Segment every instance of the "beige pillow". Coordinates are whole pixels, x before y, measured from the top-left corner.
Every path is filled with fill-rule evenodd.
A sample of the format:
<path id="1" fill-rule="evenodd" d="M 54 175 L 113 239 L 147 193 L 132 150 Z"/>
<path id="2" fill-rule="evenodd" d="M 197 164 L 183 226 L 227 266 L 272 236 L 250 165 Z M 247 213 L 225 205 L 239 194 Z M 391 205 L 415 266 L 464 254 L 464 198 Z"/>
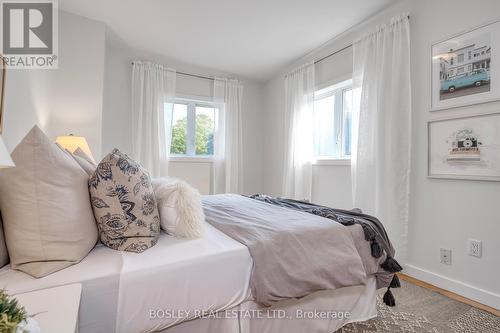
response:
<path id="1" fill-rule="evenodd" d="M 97 240 L 97 230 L 90 203 L 87 184 L 88 176 L 68 154 L 57 147 L 36 125 L 14 150 L 11 155 L 16 167 L 0 171 L 0 208 L 3 217 L 5 236 L 12 268 L 20 270 L 36 277 L 41 277 L 69 266 L 82 260 L 94 246 Z"/>
<path id="2" fill-rule="evenodd" d="M 88 176 L 90 176 L 94 173 L 96 169 L 96 165 L 95 165 L 91 163 L 87 160 L 73 153 L 72 155 L 69 151 L 68 151 L 74 159 L 82 169 L 86 172 Z"/>
<path id="3" fill-rule="evenodd" d="M 106 156 L 99 164 L 96 170 L 89 180 L 89 186 L 94 213 L 99 229 L 100 241 L 111 249 L 135 252 L 142 252 L 155 245 L 158 239 L 160 231 L 160 221 L 155 198 L 149 175 L 140 165 L 115 148 L 111 153 Z"/>
<path id="4" fill-rule="evenodd" d="M 0 221 L 0 268 L 8 264 L 9 263 L 9 259 L 8 252 L 5 241 L 2 223 L 1 218 Z"/>
<path id="5" fill-rule="evenodd" d="M 74 155 L 78 156 L 86 160 L 87 162 L 95 167 L 96 167 L 96 164 L 94 160 L 89 156 L 79 147 L 73 152 L 73 156 Z"/>

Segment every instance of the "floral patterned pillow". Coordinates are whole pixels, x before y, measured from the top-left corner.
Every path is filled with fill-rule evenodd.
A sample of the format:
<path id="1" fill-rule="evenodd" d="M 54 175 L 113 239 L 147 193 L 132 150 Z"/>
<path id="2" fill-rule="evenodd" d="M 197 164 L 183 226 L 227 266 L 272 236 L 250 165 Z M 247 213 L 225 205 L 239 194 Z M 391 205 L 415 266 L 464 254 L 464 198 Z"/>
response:
<path id="1" fill-rule="evenodd" d="M 140 253 L 155 245 L 160 233 L 160 220 L 156 202 L 150 178 L 146 170 L 118 149 L 114 149 L 111 153 L 106 156 L 99 164 L 89 180 L 89 186 L 92 206 L 97 223 L 101 242 L 113 249 Z"/>

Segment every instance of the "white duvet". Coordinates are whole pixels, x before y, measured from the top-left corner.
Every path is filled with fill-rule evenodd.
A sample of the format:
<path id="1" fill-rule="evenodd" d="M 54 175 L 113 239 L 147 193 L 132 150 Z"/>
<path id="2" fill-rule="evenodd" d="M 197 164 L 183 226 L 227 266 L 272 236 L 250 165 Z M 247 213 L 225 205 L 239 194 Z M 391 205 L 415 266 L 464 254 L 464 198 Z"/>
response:
<path id="1" fill-rule="evenodd" d="M 252 266 L 252 260 L 246 247 L 208 225 L 204 237 L 197 239 L 177 239 L 162 233 L 157 245 L 141 254 L 115 251 L 102 246 L 97 247 L 80 263 L 40 279 L 36 279 L 22 272 L 11 270 L 7 265 L 0 270 L 0 287 L 5 288 L 12 294 L 74 283 L 81 283 L 83 288 L 79 316 L 79 333 L 144 332 L 151 332 L 169 327 L 185 320 L 194 318 L 201 311 L 217 311 L 232 308 L 249 297 L 249 282 Z"/>
<path id="2" fill-rule="evenodd" d="M 116 327 L 118 332 L 149 332 L 166 328 L 188 319 L 193 319 L 203 311 L 218 311 L 231 308 L 239 304 L 249 297 L 249 282 L 252 266 L 252 260 L 247 248 L 207 224 L 207 231 L 202 238 L 190 240 L 167 237 L 161 237 L 157 245 L 141 254 L 123 253 L 123 266 L 120 281 L 120 297 Z"/>

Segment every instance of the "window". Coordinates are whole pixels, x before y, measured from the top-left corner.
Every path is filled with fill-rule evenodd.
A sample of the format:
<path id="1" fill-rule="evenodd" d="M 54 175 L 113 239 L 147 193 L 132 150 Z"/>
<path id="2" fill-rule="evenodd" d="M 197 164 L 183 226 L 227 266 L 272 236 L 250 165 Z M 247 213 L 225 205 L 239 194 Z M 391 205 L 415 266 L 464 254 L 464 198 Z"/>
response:
<path id="1" fill-rule="evenodd" d="M 174 156 L 205 157 L 212 156 L 214 151 L 214 138 L 215 120 L 217 108 L 209 103 L 199 102 L 187 100 L 178 100 L 173 104 L 172 119 L 172 129 L 171 154 Z"/>
<path id="2" fill-rule="evenodd" d="M 458 63 L 460 63 L 464 62 L 464 54 L 462 53 L 460 54 L 458 54 L 458 60 L 457 58 Z"/>
<path id="3" fill-rule="evenodd" d="M 342 159 L 346 159 L 350 158 L 351 152 L 351 128 L 353 104 L 353 99 L 352 80 L 348 80 L 338 84 L 316 91 L 315 94 L 313 120 L 314 142 L 314 152 L 315 156 L 321 158 Z"/>

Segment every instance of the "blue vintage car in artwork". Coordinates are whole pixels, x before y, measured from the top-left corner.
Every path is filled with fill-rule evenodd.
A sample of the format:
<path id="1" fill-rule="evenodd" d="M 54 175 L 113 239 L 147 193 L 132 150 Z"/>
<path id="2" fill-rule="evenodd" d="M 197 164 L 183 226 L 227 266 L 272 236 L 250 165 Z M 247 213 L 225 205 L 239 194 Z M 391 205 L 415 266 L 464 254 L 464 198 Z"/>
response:
<path id="1" fill-rule="evenodd" d="M 458 89 L 463 88 L 475 86 L 478 87 L 485 84 L 489 83 L 490 79 L 489 72 L 484 69 L 480 69 L 466 74 L 463 74 L 451 77 L 446 80 L 442 81 L 441 86 L 441 92 L 449 92 L 451 93 Z"/>

